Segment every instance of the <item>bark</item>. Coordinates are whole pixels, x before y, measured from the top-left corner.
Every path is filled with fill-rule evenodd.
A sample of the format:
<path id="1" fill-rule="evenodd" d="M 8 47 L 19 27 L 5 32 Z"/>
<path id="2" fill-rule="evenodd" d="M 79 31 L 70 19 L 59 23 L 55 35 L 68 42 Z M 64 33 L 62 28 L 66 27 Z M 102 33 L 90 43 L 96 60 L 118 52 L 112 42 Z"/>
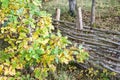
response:
<path id="1" fill-rule="evenodd" d="M 76 0 L 69 0 L 69 12 L 72 17 L 73 15 L 74 17 L 76 8 L 77 4 L 76 6 Z"/>

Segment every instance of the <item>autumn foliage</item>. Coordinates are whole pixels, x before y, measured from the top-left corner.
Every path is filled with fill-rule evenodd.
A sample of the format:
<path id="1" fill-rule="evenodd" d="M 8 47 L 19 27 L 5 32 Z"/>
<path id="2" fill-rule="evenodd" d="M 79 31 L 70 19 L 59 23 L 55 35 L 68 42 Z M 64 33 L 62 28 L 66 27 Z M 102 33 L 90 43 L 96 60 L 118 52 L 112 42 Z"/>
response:
<path id="1" fill-rule="evenodd" d="M 25 80 L 29 78 L 30 79 L 37 79 L 41 80 L 45 79 L 48 75 L 48 71 L 50 71 L 54 72 L 56 69 L 56 64 L 60 63 L 64 63 L 67 64 L 70 60 L 74 60 L 73 56 L 71 55 L 75 54 L 79 62 L 83 62 L 83 60 L 87 58 L 88 54 L 80 47 L 79 48 L 73 47 L 71 47 L 67 48 L 67 47 L 70 43 L 67 38 L 62 36 L 59 31 L 55 34 L 52 33 L 52 30 L 54 30 L 54 28 L 52 24 L 51 25 L 52 20 L 50 16 L 50 14 L 48 14 L 44 11 L 41 11 L 39 7 L 41 6 L 39 0 L 0 0 L 2 4 L 1 6 L 0 13 L 1 17 L 0 18 L 0 24 L 2 25 L 0 29 L 0 39 L 2 39 L 9 44 L 8 45 L 8 46 L 0 51 L 0 80 L 16 79 L 18 80 L 25 79 Z"/>

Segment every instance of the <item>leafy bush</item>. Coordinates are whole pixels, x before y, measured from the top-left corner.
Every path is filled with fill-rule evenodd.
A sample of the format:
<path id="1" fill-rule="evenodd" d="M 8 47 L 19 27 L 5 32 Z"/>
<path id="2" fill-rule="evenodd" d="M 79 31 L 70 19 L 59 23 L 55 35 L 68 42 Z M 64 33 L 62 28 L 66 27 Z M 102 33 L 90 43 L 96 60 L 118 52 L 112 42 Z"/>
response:
<path id="1" fill-rule="evenodd" d="M 4 41 L 8 43 L 8 46 L 0 51 L 0 79 L 5 79 L 10 80 L 17 79 L 37 79 L 41 80 L 45 79 L 48 75 L 48 71 L 53 71 L 53 73 L 56 69 L 56 64 L 61 63 L 65 63 L 67 64 L 70 60 L 74 60 L 73 55 L 74 53 L 76 56 L 77 59 L 78 57 L 78 61 L 82 62 L 83 60 L 87 58 L 88 55 L 83 49 L 74 47 L 67 48 L 70 43 L 67 39 L 67 37 L 62 37 L 59 31 L 57 34 L 53 34 L 52 31 L 54 28 L 51 23 L 52 22 L 51 19 L 50 14 L 48 14 L 44 11 L 40 11 L 40 8 L 38 7 L 41 7 L 40 2 L 42 1 L 36 0 L 0 0 L 1 1 L 1 5 L 0 14 L 1 15 L 0 20 L 2 27 L 0 29 L 0 38 L 3 39 L 4 39 Z"/>

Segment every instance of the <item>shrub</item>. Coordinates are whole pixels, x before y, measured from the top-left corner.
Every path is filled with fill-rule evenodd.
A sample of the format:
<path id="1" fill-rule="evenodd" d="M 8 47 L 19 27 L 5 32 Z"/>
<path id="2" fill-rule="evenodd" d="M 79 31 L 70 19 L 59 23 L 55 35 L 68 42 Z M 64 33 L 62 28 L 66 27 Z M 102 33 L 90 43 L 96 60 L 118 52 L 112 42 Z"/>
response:
<path id="1" fill-rule="evenodd" d="M 0 38 L 3 39 L 4 39 L 4 41 L 8 43 L 8 46 L 0 51 L 0 79 L 11 79 L 9 80 L 18 79 L 37 79 L 41 80 L 45 79 L 48 75 L 48 71 L 53 71 L 53 73 L 56 69 L 56 64 L 61 63 L 65 63 L 67 64 L 70 60 L 74 60 L 73 56 L 74 52 L 80 62 L 87 58 L 88 54 L 82 49 L 81 48 L 79 49 L 75 47 L 71 47 L 68 49 L 67 47 L 70 43 L 67 38 L 68 37 L 62 37 L 62 36 L 59 31 L 57 34 L 53 34 L 52 31 L 54 28 L 51 23 L 52 22 L 51 19 L 50 14 L 48 14 L 44 11 L 40 11 L 39 7 L 41 6 L 39 0 L 1 0 L 2 5 L 1 3 L 0 16 L 1 14 L 0 21 L 2 26 L 0 30 Z"/>

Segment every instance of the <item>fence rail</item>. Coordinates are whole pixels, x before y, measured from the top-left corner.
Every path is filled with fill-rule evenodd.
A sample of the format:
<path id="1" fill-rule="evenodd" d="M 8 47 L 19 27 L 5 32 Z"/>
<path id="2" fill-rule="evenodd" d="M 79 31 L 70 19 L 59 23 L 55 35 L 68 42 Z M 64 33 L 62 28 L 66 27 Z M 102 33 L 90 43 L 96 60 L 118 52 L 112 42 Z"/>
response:
<path id="1" fill-rule="evenodd" d="M 81 44 L 89 51 L 90 55 L 89 60 L 88 59 L 86 63 L 87 63 L 95 67 L 98 66 L 100 67 L 98 68 L 106 68 L 119 74 L 120 74 L 120 32 L 114 31 L 105 30 L 97 28 L 93 28 L 86 26 L 84 26 L 82 30 L 80 30 L 76 27 L 76 23 L 73 23 L 66 21 L 57 20 L 53 19 L 53 25 L 55 22 L 59 22 L 60 23 L 58 27 L 57 25 L 57 29 L 61 30 L 61 31 L 63 35 L 68 36 L 69 39 L 74 43 Z M 85 64 L 84 66 L 86 69 L 88 65 Z"/>

